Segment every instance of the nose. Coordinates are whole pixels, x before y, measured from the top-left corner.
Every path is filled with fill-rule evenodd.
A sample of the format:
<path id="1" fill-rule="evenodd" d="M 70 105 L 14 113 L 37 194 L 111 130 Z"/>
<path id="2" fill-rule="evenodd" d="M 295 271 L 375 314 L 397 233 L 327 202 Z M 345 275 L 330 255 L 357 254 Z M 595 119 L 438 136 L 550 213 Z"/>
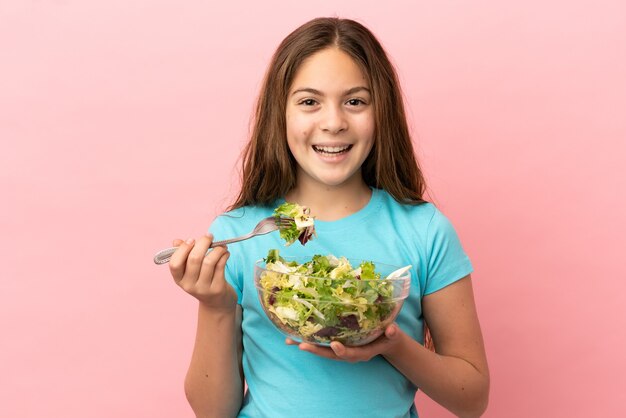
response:
<path id="1" fill-rule="evenodd" d="M 324 131 L 332 134 L 336 134 L 342 132 L 348 128 L 348 124 L 343 109 L 339 106 L 328 106 L 322 113 L 320 123 L 320 129 Z"/>

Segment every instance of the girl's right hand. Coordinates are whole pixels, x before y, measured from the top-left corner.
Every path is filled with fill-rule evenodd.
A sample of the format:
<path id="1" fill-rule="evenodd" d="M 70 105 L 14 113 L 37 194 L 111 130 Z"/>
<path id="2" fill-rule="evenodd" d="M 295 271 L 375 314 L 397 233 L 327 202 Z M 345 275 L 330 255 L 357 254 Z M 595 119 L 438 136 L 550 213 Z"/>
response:
<path id="1" fill-rule="evenodd" d="M 224 311 L 234 310 L 237 303 L 237 296 L 235 290 L 225 281 L 225 266 L 230 254 L 225 246 L 219 246 L 211 250 L 209 254 L 205 255 L 213 239 L 212 235 L 206 235 L 196 240 L 190 239 L 184 241 L 177 239 L 173 243 L 177 248 L 169 263 L 170 271 L 177 285 L 197 299 L 208 308 Z"/>

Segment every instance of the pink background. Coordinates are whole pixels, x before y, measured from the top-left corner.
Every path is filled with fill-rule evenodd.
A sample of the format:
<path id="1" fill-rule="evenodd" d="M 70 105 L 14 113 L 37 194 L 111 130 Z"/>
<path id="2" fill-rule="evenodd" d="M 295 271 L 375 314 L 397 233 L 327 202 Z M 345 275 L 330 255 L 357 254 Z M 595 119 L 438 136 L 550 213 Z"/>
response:
<path id="1" fill-rule="evenodd" d="M 405 92 L 413 132 L 435 202 L 452 219 L 475 265 L 475 291 L 492 373 L 491 401 L 485 417 L 624 417 L 626 313 L 624 308 L 625 276 L 626 39 L 626 7 L 623 1 L 502 2 L 498 1 L 379 2 L 367 1 L 265 2 L 133 1 L 12 0 L 0 3 L 0 215 L 2 265 L 0 294 L 0 417 L 192 417 L 181 387 L 194 339 L 196 303 L 173 285 L 166 267 L 151 264 L 152 253 L 170 244 L 172 238 L 201 235 L 237 188 L 237 157 L 247 135 L 249 117 L 266 64 L 281 38 L 300 24 L 322 14 L 360 19 L 379 36 L 398 68 Z M 423 395 L 416 397 L 423 417 L 451 417 Z"/>

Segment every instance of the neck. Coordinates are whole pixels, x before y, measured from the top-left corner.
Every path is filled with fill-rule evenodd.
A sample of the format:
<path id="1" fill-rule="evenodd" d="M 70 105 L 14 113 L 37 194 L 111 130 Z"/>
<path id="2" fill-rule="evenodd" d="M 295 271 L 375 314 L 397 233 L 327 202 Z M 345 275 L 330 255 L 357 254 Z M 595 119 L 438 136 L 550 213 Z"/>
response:
<path id="1" fill-rule="evenodd" d="M 371 191 L 365 183 L 359 173 L 340 185 L 332 186 L 326 185 L 316 182 L 312 182 L 302 181 L 302 176 L 299 176 L 297 184 L 286 196 L 286 201 L 293 202 L 311 208 L 311 214 L 317 219 L 323 221 L 332 221 L 337 220 L 355 213 L 367 205 L 371 197 Z"/>

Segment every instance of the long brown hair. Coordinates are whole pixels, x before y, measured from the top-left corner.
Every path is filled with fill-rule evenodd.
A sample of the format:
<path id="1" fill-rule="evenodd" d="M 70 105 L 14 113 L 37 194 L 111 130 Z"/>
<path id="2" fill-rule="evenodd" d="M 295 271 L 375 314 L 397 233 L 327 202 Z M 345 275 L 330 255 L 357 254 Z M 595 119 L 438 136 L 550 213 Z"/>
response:
<path id="1" fill-rule="evenodd" d="M 317 52 L 330 47 L 338 48 L 352 57 L 369 81 L 375 118 L 374 144 L 362 167 L 362 176 L 368 186 L 384 189 L 399 202 L 415 204 L 424 202 L 425 181 L 415 157 L 410 137 L 401 93 L 396 72 L 380 43 L 366 27 L 352 20 L 336 18 L 317 18 L 302 25 L 285 38 L 275 52 L 269 65 L 259 96 L 253 121 L 251 137 L 242 154 L 242 179 L 240 192 L 230 209 L 251 205 L 268 205 L 291 190 L 296 185 L 296 163 L 288 148 L 286 134 L 286 105 L 288 93 L 297 70 L 305 59 Z"/>
<path id="2" fill-rule="evenodd" d="M 242 180 L 240 192 L 230 209 L 251 205 L 269 205 L 292 189 L 296 183 L 296 162 L 288 148 L 286 134 L 286 106 L 288 93 L 297 70 L 305 59 L 317 52 L 330 47 L 335 47 L 350 55 L 367 77 L 371 92 L 375 118 L 374 144 L 362 167 L 362 176 L 368 186 L 384 189 L 400 203 L 417 204 L 424 202 L 425 181 L 415 156 L 408 128 L 402 96 L 396 72 L 379 41 L 366 27 L 351 19 L 327 18 L 318 18 L 305 23 L 286 37 L 279 46 L 273 56 L 265 76 L 256 107 L 251 138 L 242 153 Z M 428 326 L 424 322 L 424 345 L 434 352 L 434 345 Z"/>

